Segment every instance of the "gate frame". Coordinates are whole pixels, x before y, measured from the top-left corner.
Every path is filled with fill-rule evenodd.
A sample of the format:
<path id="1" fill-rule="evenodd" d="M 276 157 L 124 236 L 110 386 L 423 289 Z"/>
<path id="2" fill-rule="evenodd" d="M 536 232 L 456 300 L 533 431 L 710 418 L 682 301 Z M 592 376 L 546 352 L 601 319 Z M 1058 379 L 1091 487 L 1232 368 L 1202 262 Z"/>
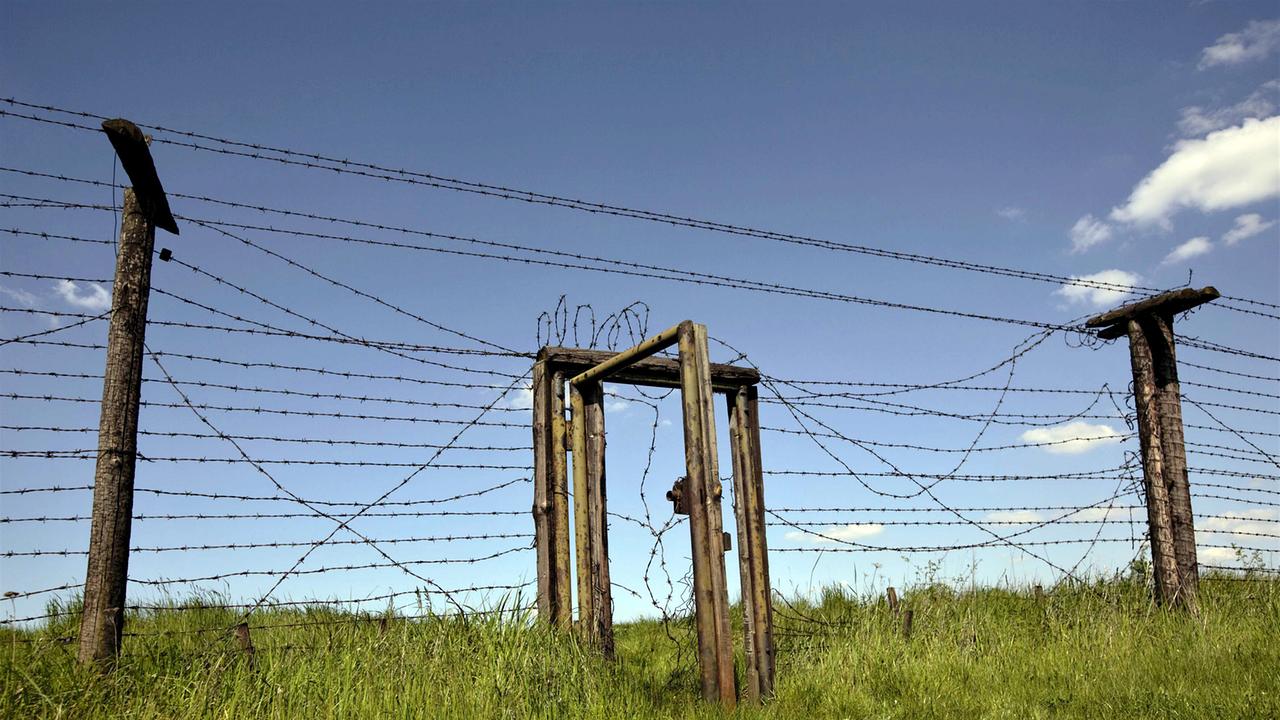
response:
<path id="1" fill-rule="evenodd" d="M 774 655 L 757 398 L 759 375 L 756 369 L 709 363 L 706 326 L 687 320 L 621 353 L 546 346 L 539 351 L 533 370 L 534 521 L 537 554 L 538 616 L 553 626 L 567 628 L 573 623 L 569 534 L 572 526 L 577 556 L 578 631 L 611 658 L 614 652 L 608 550 L 603 381 L 607 379 L 628 384 L 681 389 L 696 623 L 703 698 L 731 707 L 737 702 L 724 554 L 725 548 L 714 412 L 714 393 L 724 393 L 728 411 L 743 609 L 747 699 L 755 703 L 773 693 Z M 573 508 L 571 526 L 568 454 L 572 454 Z M 679 359 L 651 357 L 675 344 Z M 567 385 L 572 420 L 564 418 Z"/>

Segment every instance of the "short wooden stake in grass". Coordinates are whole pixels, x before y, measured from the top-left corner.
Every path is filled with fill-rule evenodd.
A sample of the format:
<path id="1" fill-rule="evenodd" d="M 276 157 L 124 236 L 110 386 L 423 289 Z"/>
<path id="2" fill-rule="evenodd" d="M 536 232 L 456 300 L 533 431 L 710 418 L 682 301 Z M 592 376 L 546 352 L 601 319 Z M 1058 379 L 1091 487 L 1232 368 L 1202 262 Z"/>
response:
<path id="1" fill-rule="evenodd" d="M 908 608 L 903 613 L 902 632 L 903 638 L 909 640 L 912 634 L 913 626 L 914 613 L 913 609 Z"/>
<path id="2" fill-rule="evenodd" d="M 889 608 L 894 615 L 897 615 L 899 611 L 899 602 L 896 590 L 893 586 L 887 587 L 886 595 Z"/>
<path id="3" fill-rule="evenodd" d="M 126 120 L 107 120 L 102 125 L 134 187 L 125 189 L 108 335 L 87 565 L 85 579 L 78 659 L 81 664 L 112 660 L 118 655 L 124 626 L 137 444 L 137 432 L 145 333 L 156 226 L 178 233 L 143 134 L 134 124 Z"/>
<path id="4" fill-rule="evenodd" d="M 1212 286 L 1198 290 L 1184 289 L 1165 293 L 1104 313 L 1087 321 L 1087 327 L 1100 328 L 1098 336 L 1107 340 L 1128 336 L 1129 342 L 1143 466 L 1156 597 L 1159 602 L 1197 612 L 1198 574 L 1193 516 L 1186 463 L 1180 395 L 1173 329 L 1173 316 L 1219 297 L 1220 293 Z"/>
<path id="5" fill-rule="evenodd" d="M 245 656 L 250 669 L 256 669 L 256 651 L 251 638 L 249 626 L 247 622 L 242 622 L 235 627 L 235 636 L 241 650 Z"/>
<path id="6" fill-rule="evenodd" d="M 1039 583 L 1034 586 L 1034 597 L 1037 604 L 1042 604 L 1044 599 L 1044 594 L 1042 586 Z"/>

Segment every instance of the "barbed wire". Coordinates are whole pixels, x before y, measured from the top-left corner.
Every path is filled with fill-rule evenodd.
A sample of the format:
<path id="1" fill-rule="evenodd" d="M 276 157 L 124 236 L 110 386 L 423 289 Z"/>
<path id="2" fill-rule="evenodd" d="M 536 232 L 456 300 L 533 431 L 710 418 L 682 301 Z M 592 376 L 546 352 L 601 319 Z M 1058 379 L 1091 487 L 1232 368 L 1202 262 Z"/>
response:
<path id="1" fill-rule="evenodd" d="M 623 217 L 790 244 L 993 275 L 1063 285 L 1073 285 L 1111 291 L 1159 293 L 1159 289 L 1125 285 L 1087 278 L 1065 276 L 821 239 L 603 203 L 580 200 L 548 194 L 406 170 L 251 143 L 247 143 L 186 131 L 143 125 L 159 132 L 216 143 L 227 147 L 215 148 L 196 143 L 160 137 L 155 141 L 191 149 L 341 174 L 475 194 L 619 217 Z M 99 128 L 0 109 L 0 115 L 98 133 Z M 5 102 L 15 106 L 99 120 L 106 119 L 96 115 L 6 98 Z M 1225 300 L 1278 309 L 1280 305 L 1243 298 L 1224 296 Z M 1276 318 L 1280 316 L 1223 304 L 1226 308 Z M 286 157 L 274 157 L 263 152 L 275 153 Z M 57 175 L 58 180 L 74 180 Z"/>

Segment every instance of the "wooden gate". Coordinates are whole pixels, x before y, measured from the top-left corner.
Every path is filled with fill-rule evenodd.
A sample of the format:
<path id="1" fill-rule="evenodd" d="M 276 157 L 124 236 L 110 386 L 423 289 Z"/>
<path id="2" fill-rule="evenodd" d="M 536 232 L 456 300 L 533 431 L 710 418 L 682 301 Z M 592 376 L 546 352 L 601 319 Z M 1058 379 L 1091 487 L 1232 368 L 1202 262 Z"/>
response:
<path id="1" fill-rule="evenodd" d="M 706 327 L 686 320 L 622 353 L 555 347 L 542 348 L 533 369 L 534 513 L 537 555 L 539 617 L 558 627 L 574 624 L 569 537 L 572 526 L 576 554 L 577 628 L 609 657 L 613 656 L 612 601 L 609 573 L 603 382 L 607 379 L 622 383 L 681 389 L 687 476 L 672 490 L 678 511 L 688 511 L 691 536 L 695 614 L 703 697 L 733 707 L 737 697 L 724 555 L 728 537 L 723 528 L 713 400 L 716 392 L 725 395 L 728 410 L 744 623 L 745 696 L 753 702 L 772 694 L 774 671 L 771 594 L 769 581 L 756 386 L 760 378 L 755 369 L 709 363 Z M 674 345 L 678 347 L 678 360 L 652 356 Z M 570 522 L 569 454 L 572 459 L 572 518 Z M 565 417 L 566 389 L 572 418 Z"/>

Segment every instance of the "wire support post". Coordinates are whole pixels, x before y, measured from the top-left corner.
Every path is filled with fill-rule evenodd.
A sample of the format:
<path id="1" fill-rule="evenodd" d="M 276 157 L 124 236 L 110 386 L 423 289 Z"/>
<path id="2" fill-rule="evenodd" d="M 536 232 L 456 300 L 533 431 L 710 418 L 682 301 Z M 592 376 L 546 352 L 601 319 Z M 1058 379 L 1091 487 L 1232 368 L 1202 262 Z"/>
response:
<path id="1" fill-rule="evenodd" d="M 1087 320 L 1087 327 L 1098 328 L 1098 338 L 1110 339 L 1128 336 L 1143 469 L 1156 598 L 1162 604 L 1198 613 L 1198 569 L 1194 522 L 1189 484 L 1173 325 L 1175 314 L 1185 312 L 1221 296 L 1213 286 L 1197 290 L 1188 288 L 1165 293 L 1127 305 Z"/>
<path id="2" fill-rule="evenodd" d="M 134 186 L 125 188 L 105 363 L 88 557 L 84 588 L 78 659 L 81 664 L 111 663 L 119 653 L 124 623 L 134 488 L 142 367 L 156 226 L 177 233 L 148 148 L 148 141 L 134 124 L 124 119 L 104 121 L 103 126 Z"/>

